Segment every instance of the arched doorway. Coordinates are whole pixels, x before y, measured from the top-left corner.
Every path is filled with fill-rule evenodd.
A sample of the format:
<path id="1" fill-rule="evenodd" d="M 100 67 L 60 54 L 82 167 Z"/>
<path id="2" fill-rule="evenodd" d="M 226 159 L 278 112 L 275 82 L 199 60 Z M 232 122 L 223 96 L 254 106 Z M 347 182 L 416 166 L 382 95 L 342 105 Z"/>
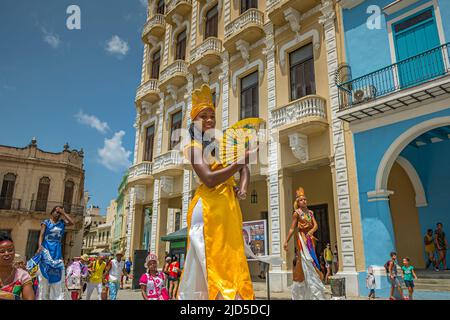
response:
<path id="1" fill-rule="evenodd" d="M 392 193 L 389 198 L 389 207 L 391 215 L 395 241 L 395 246 L 400 258 L 409 256 L 415 266 L 420 268 L 425 267 L 426 260 L 424 250 L 423 238 L 427 229 L 436 229 L 436 223 L 441 222 L 444 226 L 444 231 L 450 229 L 450 202 L 449 198 L 450 182 L 450 119 L 446 117 L 433 119 L 422 123 L 408 130 L 393 142 L 383 158 L 378 169 L 377 182 L 378 190 L 388 190 Z"/>

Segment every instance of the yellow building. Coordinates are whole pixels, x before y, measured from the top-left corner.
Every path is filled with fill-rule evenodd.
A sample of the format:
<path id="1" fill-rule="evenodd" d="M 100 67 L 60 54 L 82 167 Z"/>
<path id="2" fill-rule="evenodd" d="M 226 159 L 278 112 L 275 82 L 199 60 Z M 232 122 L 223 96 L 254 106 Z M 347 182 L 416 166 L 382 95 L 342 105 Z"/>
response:
<path id="1" fill-rule="evenodd" d="M 355 200 L 350 197 L 350 184 L 354 172 L 348 169 L 346 154 L 350 148 L 346 140 L 341 122 L 335 115 L 338 105 L 334 76 L 338 63 L 334 5 L 333 1 L 303 0 L 234 1 L 230 0 L 157 0 L 149 1 L 148 18 L 143 28 L 142 39 L 145 44 L 141 82 L 136 95 L 136 138 L 133 165 L 130 169 L 126 188 L 129 198 L 128 230 L 132 231 L 130 240 L 127 244 L 127 255 L 137 249 L 143 249 L 145 212 L 151 212 L 150 244 L 148 249 L 157 253 L 162 263 L 167 245 L 159 239 L 174 230 L 175 222 L 185 228 L 188 204 L 197 186 L 192 173 L 184 164 L 175 129 L 189 127 L 192 91 L 206 82 L 211 87 L 216 108 L 217 129 L 224 130 L 242 118 L 260 117 L 265 119 L 270 138 L 259 166 L 251 165 L 252 175 L 248 199 L 240 203 L 244 221 L 266 220 L 268 225 L 268 248 L 270 254 L 280 256 L 284 263 L 271 266 L 272 291 L 284 291 L 292 283 L 293 242 L 286 253 L 282 248 L 291 223 L 295 190 L 300 186 L 305 188 L 310 208 L 314 211 L 319 224 L 319 230 L 316 235 L 319 239 L 318 252 L 328 242 L 339 245 L 340 274 L 347 278 L 348 294 L 356 287 L 357 251 L 353 224 L 360 224 L 352 209 Z M 250 262 L 252 276 L 259 274 L 258 264 Z"/>
<path id="2" fill-rule="evenodd" d="M 90 254 L 106 253 L 111 251 L 111 239 L 113 238 L 111 232 L 113 221 L 114 216 L 112 211 L 107 209 L 107 215 L 105 216 L 101 215 L 99 207 L 90 206 L 86 211 L 86 215 L 84 220 L 84 224 L 83 253 Z"/>
<path id="3" fill-rule="evenodd" d="M 0 178 L 2 184 L 0 198 L 0 230 L 9 232 L 15 244 L 16 252 L 28 260 L 37 252 L 41 221 L 50 218 L 50 212 L 56 205 L 63 205 L 66 212 L 74 218 L 76 224 L 67 227 L 63 240 L 63 254 L 64 260 L 81 254 L 83 232 L 83 217 L 85 209 L 84 186 L 83 151 L 69 150 L 67 143 L 62 152 L 56 153 L 44 151 L 38 148 L 37 142 L 34 138 L 27 147 L 22 148 L 6 146 L 0 146 Z"/>

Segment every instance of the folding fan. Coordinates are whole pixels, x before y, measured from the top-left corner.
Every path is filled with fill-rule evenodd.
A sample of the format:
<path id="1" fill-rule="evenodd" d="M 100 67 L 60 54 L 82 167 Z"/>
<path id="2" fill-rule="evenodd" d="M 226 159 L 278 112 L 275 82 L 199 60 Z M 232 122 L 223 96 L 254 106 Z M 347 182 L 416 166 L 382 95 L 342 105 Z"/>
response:
<path id="1" fill-rule="evenodd" d="M 247 149 L 251 146 L 255 146 L 257 142 L 258 132 L 264 122 L 264 120 L 260 118 L 247 118 L 239 121 L 225 131 L 223 137 L 220 148 L 220 160 L 223 166 L 225 167 L 243 158 Z"/>

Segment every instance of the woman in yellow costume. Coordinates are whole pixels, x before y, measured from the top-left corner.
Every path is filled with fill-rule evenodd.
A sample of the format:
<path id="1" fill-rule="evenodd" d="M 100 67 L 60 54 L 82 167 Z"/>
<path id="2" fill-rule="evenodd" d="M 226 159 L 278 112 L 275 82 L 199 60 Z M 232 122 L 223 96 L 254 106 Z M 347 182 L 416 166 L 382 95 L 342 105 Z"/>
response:
<path id="1" fill-rule="evenodd" d="M 313 212 L 307 208 L 307 200 L 303 188 L 299 188 L 296 192 L 296 199 L 294 205 L 293 221 L 286 240 L 284 244 L 284 249 L 288 250 L 288 243 L 295 230 L 297 231 L 295 237 L 295 244 L 297 253 L 295 266 L 293 272 L 292 300 L 321 300 L 325 299 L 324 294 L 324 286 L 322 282 L 323 276 L 320 270 L 320 265 L 315 252 L 315 241 L 317 240 L 314 235 L 318 228 Z"/>
<path id="2" fill-rule="evenodd" d="M 182 300 L 207 300 L 224 299 L 228 300 L 241 299 L 247 300 L 254 299 L 254 294 L 244 249 L 244 244 L 242 232 L 242 216 L 238 200 L 245 198 L 250 175 L 247 165 L 248 159 L 256 150 L 246 151 L 244 158 L 225 167 L 217 160 L 214 152 L 206 152 L 217 143 L 209 133 L 215 129 L 215 111 L 210 90 L 207 85 L 203 85 L 200 90 L 195 90 L 192 97 L 191 125 L 189 129 L 192 141 L 184 150 L 185 156 L 190 162 L 201 182 L 190 204 L 187 215 L 188 227 L 188 249 L 179 288 L 178 297 Z M 238 171 L 241 176 L 240 183 L 238 187 L 233 176 Z"/>

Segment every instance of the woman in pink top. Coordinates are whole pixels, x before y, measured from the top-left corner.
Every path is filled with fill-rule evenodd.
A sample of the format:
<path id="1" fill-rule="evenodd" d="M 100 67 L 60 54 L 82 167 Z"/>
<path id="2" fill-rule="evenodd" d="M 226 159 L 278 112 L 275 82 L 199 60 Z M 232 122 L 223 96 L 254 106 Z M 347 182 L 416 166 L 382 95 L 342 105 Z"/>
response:
<path id="1" fill-rule="evenodd" d="M 152 253 L 146 257 L 145 265 L 147 272 L 141 276 L 140 281 L 141 291 L 142 295 L 145 300 L 169 300 L 169 296 L 166 288 L 164 285 L 165 276 L 163 272 L 158 272 L 157 267 L 157 256 Z"/>

